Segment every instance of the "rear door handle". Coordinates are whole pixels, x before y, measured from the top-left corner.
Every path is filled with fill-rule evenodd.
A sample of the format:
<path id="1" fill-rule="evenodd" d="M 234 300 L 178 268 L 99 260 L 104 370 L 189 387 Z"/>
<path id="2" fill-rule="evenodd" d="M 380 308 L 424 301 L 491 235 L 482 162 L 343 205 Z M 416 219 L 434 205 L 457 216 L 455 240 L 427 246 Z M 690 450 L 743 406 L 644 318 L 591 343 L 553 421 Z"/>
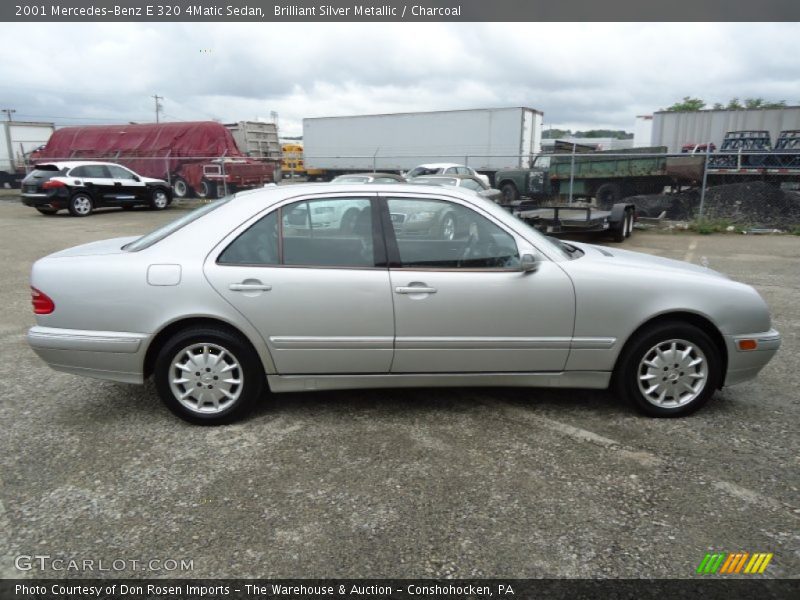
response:
<path id="1" fill-rule="evenodd" d="M 251 283 L 233 283 L 228 286 L 231 291 L 269 291 L 273 288 L 271 285 Z"/>
<path id="2" fill-rule="evenodd" d="M 436 288 L 429 287 L 415 286 L 402 286 L 394 288 L 397 294 L 433 294 L 437 292 Z"/>

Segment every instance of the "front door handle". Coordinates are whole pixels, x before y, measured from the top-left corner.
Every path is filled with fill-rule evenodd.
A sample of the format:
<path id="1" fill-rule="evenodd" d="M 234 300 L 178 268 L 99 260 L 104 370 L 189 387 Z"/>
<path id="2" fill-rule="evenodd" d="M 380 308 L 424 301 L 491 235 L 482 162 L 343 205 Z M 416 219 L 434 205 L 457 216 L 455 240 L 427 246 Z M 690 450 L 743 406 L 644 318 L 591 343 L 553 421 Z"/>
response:
<path id="1" fill-rule="evenodd" d="M 433 294 L 437 292 L 437 289 L 432 287 L 414 286 L 402 286 L 394 288 L 397 294 Z"/>
<path id="2" fill-rule="evenodd" d="M 258 283 L 233 283 L 228 286 L 231 291 L 270 291 L 273 286 L 269 285 Z"/>

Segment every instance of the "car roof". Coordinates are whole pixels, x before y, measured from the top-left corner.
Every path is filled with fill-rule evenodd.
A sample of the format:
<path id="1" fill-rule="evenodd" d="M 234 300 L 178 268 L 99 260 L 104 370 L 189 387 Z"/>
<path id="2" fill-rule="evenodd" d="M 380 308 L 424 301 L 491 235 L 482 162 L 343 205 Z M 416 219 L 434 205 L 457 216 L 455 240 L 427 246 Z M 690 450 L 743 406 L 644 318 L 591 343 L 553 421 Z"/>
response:
<path id="1" fill-rule="evenodd" d="M 116 163 L 99 161 L 37 161 L 33 168 L 44 165 L 53 165 L 60 169 L 69 168 L 74 168 L 78 166 L 92 165 L 123 166 Z"/>
<path id="2" fill-rule="evenodd" d="M 421 175 L 412 179 L 464 179 L 479 180 L 478 178 L 470 174 L 432 174 L 430 175 Z"/>
<path id="3" fill-rule="evenodd" d="M 460 167 L 466 167 L 467 165 L 456 163 L 424 163 L 426 164 L 421 164 L 414 168 L 439 168 Z"/>
<path id="4" fill-rule="evenodd" d="M 362 172 L 360 173 L 350 173 L 337 176 L 336 178 L 343 177 L 387 177 L 394 178 L 400 180 L 404 178 L 399 175 L 391 173 L 377 172 Z"/>
<path id="5" fill-rule="evenodd" d="M 395 194 L 405 192 L 415 194 L 428 193 L 440 196 L 444 194 L 454 196 L 474 202 L 474 195 L 473 191 L 464 192 L 459 187 L 405 183 L 374 183 L 352 184 L 352 191 L 347 189 L 347 184 L 328 183 L 304 183 L 285 185 L 279 185 L 269 184 L 264 187 L 241 191 L 234 194 L 232 203 L 244 203 L 255 202 L 264 205 L 265 201 L 264 195 L 268 196 L 266 204 L 277 203 L 290 198 L 311 195 L 330 194 L 340 197 L 344 194 L 384 193 Z"/>

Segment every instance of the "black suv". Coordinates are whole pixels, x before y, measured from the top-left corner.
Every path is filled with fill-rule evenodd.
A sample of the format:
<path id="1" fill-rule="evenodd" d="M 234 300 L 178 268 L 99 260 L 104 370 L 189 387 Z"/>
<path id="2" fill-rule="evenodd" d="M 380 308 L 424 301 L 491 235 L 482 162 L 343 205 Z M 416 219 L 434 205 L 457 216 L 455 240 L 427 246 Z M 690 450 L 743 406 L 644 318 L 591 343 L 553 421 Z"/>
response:
<path id="1" fill-rule="evenodd" d="M 141 176 L 118 164 L 98 162 L 72 161 L 38 164 L 22 181 L 22 204 L 36 208 L 40 213 L 50 215 L 67 208 L 72 216 L 88 216 L 95 208 L 116 206 L 128 209 L 138 205 L 145 205 L 155 210 L 167 209 L 172 200 L 171 189 L 166 181 Z"/>

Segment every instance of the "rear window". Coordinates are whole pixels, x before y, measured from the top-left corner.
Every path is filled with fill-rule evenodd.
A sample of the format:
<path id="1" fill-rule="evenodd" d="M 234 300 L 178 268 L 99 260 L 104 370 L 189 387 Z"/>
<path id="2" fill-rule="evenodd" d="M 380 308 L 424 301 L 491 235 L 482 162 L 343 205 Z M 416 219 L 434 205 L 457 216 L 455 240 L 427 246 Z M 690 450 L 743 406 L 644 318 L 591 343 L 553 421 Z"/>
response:
<path id="1" fill-rule="evenodd" d="M 183 216 L 125 245 L 122 249 L 131 252 L 136 252 L 147 248 L 162 240 L 173 233 L 225 204 L 231 200 L 234 196 L 228 196 L 219 200 L 212 202 L 194 210 Z"/>
<path id="2" fill-rule="evenodd" d="M 60 169 L 55 165 L 37 165 L 28 175 L 28 177 L 46 179 L 54 177 L 58 175 L 62 175 L 66 173 L 66 169 Z"/>

